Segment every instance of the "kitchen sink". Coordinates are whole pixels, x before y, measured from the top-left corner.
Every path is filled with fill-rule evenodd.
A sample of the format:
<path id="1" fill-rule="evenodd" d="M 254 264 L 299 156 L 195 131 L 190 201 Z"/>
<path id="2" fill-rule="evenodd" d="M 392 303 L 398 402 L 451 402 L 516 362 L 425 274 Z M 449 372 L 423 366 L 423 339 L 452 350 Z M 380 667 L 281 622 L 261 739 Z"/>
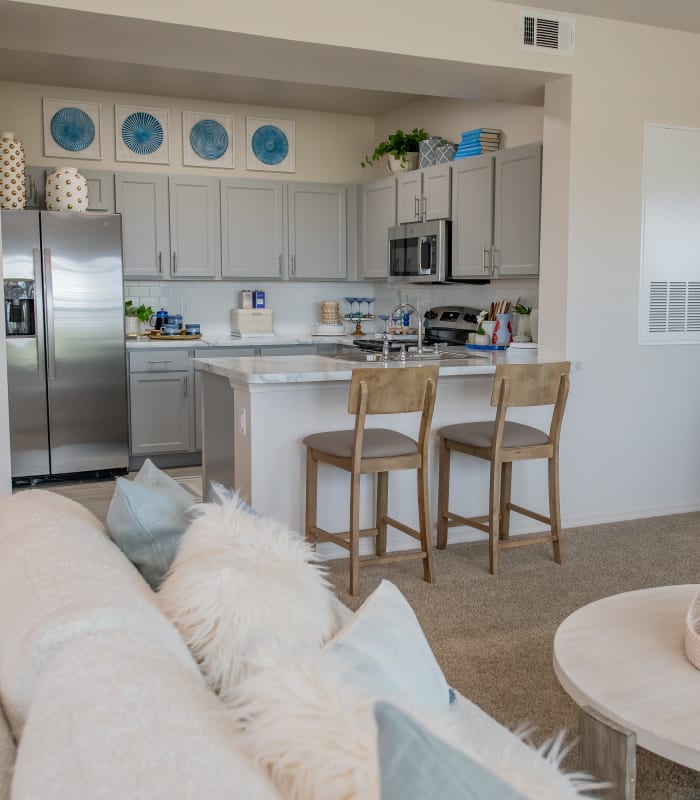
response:
<path id="1" fill-rule="evenodd" d="M 465 361 L 475 359 L 487 359 L 488 356 L 468 352 L 461 348 L 450 350 L 441 350 L 437 352 L 428 348 L 422 355 L 415 352 L 408 352 L 405 356 L 406 362 L 425 362 L 435 361 L 439 362 L 452 361 Z M 332 356 L 335 360 L 352 363 L 374 363 L 383 361 L 381 353 L 359 351 L 361 352 L 343 353 Z M 401 361 L 400 354 L 392 351 L 389 356 L 389 361 L 394 362 Z"/>

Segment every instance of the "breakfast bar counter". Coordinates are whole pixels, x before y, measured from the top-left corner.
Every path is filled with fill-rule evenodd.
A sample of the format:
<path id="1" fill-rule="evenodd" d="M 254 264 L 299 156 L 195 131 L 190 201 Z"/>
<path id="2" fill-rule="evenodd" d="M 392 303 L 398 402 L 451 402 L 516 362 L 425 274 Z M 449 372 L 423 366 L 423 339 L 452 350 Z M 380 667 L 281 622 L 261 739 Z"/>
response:
<path id="1" fill-rule="evenodd" d="M 203 390 L 202 451 L 205 488 L 213 480 L 235 489 L 259 512 L 277 517 L 298 531 L 304 529 L 305 449 L 301 440 L 310 433 L 353 428 L 355 418 L 347 412 L 349 387 L 353 368 L 399 369 L 436 361 L 354 362 L 348 359 L 309 355 L 279 357 L 195 358 L 192 364 L 201 373 Z M 503 352 L 480 353 L 472 358 L 466 353 L 457 360 L 441 362 L 432 430 L 458 422 L 493 418 L 495 410 L 490 407 L 491 387 L 496 364 L 507 360 Z M 349 485 L 346 472 L 321 465 L 322 474 L 318 506 L 319 524 L 329 530 L 344 530 L 348 527 Z M 488 471 L 484 464 L 466 458 L 456 460 L 451 474 L 465 515 L 483 513 L 488 503 Z M 411 470 L 390 475 L 389 514 L 415 526 L 417 522 L 415 473 Z M 528 501 L 546 510 L 547 500 L 537 462 L 529 462 L 514 471 L 513 490 L 528 492 Z M 418 414 L 368 417 L 367 427 L 390 427 L 416 438 Z M 374 476 L 362 476 L 361 528 L 368 526 L 373 514 Z M 436 509 L 438 436 L 431 435 L 430 508 L 434 524 Z M 515 409 L 512 419 L 536 425 L 549 425 L 541 409 Z M 481 534 L 458 528 L 450 537 L 450 542 L 480 538 Z M 389 531 L 388 548 L 405 546 L 405 536 Z M 344 554 L 337 546 L 325 543 L 318 548 L 327 554 Z M 371 543 L 365 539 L 360 544 L 369 547 Z M 530 530 L 525 521 L 521 531 Z"/>

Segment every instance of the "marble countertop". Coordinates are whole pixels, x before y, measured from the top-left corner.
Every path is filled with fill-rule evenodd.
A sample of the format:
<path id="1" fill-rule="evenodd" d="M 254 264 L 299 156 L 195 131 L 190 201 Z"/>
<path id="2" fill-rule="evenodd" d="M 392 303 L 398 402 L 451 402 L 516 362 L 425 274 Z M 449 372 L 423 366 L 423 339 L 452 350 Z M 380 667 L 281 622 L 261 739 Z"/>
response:
<path id="1" fill-rule="evenodd" d="M 384 362 L 350 362 L 330 357 L 311 355 L 277 356 L 229 358 L 194 358 L 193 362 L 194 368 L 228 378 L 231 382 L 248 384 L 350 381 L 353 368 L 401 369 L 407 366 L 419 366 L 435 364 L 434 360 L 411 360 L 406 364 L 399 361 Z M 505 350 L 469 356 L 468 351 L 458 363 L 447 361 L 440 362 L 439 376 L 474 376 L 494 374 L 497 363 L 509 363 Z M 537 356 L 524 357 L 519 355 L 516 363 L 537 363 Z"/>
<path id="2" fill-rule="evenodd" d="M 224 347 L 244 347 L 276 346 L 302 344 L 342 344 L 353 345 L 354 341 L 353 337 L 349 335 L 335 336 L 317 336 L 309 334 L 281 334 L 273 336 L 250 337 L 212 336 L 204 334 L 201 339 L 193 339 L 178 341 L 159 341 L 152 339 L 145 335 L 137 338 L 127 338 L 126 343 L 127 350 L 174 348 L 194 349 Z"/>

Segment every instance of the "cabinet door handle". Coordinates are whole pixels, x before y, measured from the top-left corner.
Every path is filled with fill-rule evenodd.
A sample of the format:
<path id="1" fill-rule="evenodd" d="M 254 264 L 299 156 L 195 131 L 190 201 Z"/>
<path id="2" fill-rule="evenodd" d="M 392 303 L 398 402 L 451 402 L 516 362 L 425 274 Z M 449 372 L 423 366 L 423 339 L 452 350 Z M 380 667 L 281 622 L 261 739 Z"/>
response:
<path id="1" fill-rule="evenodd" d="M 279 275 L 282 276 L 283 264 L 283 258 L 282 254 L 279 254 L 278 260 L 279 266 Z"/>
<path id="2" fill-rule="evenodd" d="M 420 214 L 419 206 L 420 202 L 420 199 L 417 195 L 414 199 L 414 217 L 419 220 Z"/>
<path id="3" fill-rule="evenodd" d="M 158 272 L 161 273 L 163 272 L 162 253 L 162 251 L 159 251 L 158 256 Z"/>
<path id="4" fill-rule="evenodd" d="M 165 364 L 172 363 L 172 360 L 150 360 L 146 363 L 151 364 Z"/>
<path id="5" fill-rule="evenodd" d="M 482 271 L 485 273 L 490 271 L 487 262 L 487 256 L 489 252 L 489 248 L 483 246 L 482 251 Z"/>
<path id="6" fill-rule="evenodd" d="M 295 255 L 292 255 L 291 260 L 291 273 L 293 277 L 296 273 L 296 259 Z"/>
<path id="7" fill-rule="evenodd" d="M 422 217 L 424 221 L 427 217 L 427 196 L 423 196 L 422 199 Z"/>
<path id="8" fill-rule="evenodd" d="M 184 395 L 182 396 L 186 397 L 188 393 L 188 375 L 184 375 Z"/>
<path id="9" fill-rule="evenodd" d="M 176 253 L 177 252 L 173 251 L 172 256 L 172 269 L 174 275 L 177 271 L 176 254 Z"/>
<path id="10" fill-rule="evenodd" d="M 492 271 L 498 266 L 500 266 L 500 253 L 495 247 L 495 245 L 492 245 L 491 262 L 491 267 Z M 497 260 L 497 253 L 499 257 Z"/>

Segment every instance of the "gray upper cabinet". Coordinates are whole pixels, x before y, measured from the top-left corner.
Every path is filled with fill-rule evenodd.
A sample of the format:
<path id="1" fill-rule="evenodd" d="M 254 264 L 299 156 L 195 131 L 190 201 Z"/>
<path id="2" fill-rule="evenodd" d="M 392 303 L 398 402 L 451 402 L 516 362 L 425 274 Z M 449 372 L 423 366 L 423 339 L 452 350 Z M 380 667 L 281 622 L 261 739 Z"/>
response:
<path id="1" fill-rule="evenodd" d="M 255 278 L 278 279 L 283 277 L 287 256 L 284 202 L 285 184 L 272 181 L 259 181 L 229 179 L 221 181 L 221 210 L 222 276 L 226 278 Z"/>
<path id="2" fill-rule="evenodd" d="M 170 271 L 172 277 L 205 278 L 218 276 L 220 262 L 219 180 L 215 178 L 177 177 L 169 177 L 170 240 Z"/>
<path id="3" fill-rule="evenodd" d="M 115 213 L 115 177 L 113 172 L 81 169 L 80 172 L 86 180 L 88 192 L 88 211 L 99 211 L 109 213 Z"/>
<path id="4" fill-rule="evenodd" d="M 398 223 L 406 223 L 439 219 L 449 219 L 451 214 L 451 164 L 441 164 L 400 174 L 397 180 L 398 186 L 397 212 Z"/>
<path id="5" fill-rule="evenodd" d="M 86 180 L 88 192 L 88 210 L 115 213 L 115 177 L 114 172 L 84 169 L 80 168 L 80 173 Z M 45 191 L 46 175 L 54 172 L 55 168 L 39 166 L 27 166 L 25 171 L 27 178 L 27 209 L 45 209 Z"/>
<path id="6" fill-rule="evenodd" d="M 499 151 L 494 154 L 495 170 L 494 213 L 494 274 L 503 277 L 519 275 L 538 275 L 539 269 L 542 145 L 536 143 Z"/>
<path id="7" fill-rule="evenodd" d="M 124 268 L 125 278 L 161 278 L 169 276 L 170 243 L 169 221 L 168 178 L 164 175 L 117 173 L 115 180 L 116 211 L 122 214 L 122 235 Z"/>
<path id="8" fill-rule="evenodd" d="M 415 170 L 398 174 L 397 181 L 397 218 L 399 223 L 408 223 L 421 220 L 422 210 L 422 174 L 420 170 Z"/>
<path id="9" fill-rule="evenodd" d="M 386 279 L 388 275 L 389 247 L 388 242 L 388 229 L 397 225 L 397 179 L 392 176 L 381 180 L 359 186 L 359 279 L 378 278 Z"/>
<path id="10" fill-rule="evenodd" d="M 491 278 L 491 252 L 493 232 L 493 192 L 494 158 L 489 154 L 456 160 L 452 165 L 452 276 L 459 278 Z"/>
<path id="11" fill-rule="evenodd" d="M 287 188 L 288 194 L 289 258 L 289 278 L 296 279 L 326 280 L 333 279 L 345 279 L 347 275 L 347 195 L 345 185 L 317 184 L 289 184 Z"/>

